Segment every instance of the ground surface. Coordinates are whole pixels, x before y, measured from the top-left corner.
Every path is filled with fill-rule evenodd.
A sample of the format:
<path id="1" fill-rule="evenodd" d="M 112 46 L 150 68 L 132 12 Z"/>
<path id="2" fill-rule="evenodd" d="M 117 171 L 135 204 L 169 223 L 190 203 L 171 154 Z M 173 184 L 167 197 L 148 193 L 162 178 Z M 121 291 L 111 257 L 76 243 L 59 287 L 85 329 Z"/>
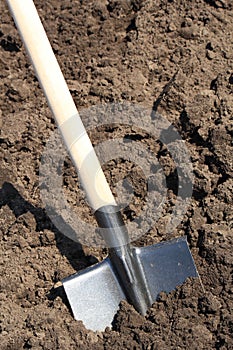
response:
<path id="1" fill-rule="evenodd" d="M 0 35 L 0 121 L 1 125 L 0 144 L 1 149 L 0 190 L 1 281 L 0 290 L 1 313 L 0 326 L 0 349 L 5 349 L 217 349 L 233 349 L 232 228 L 233 185 L 232 174 L 232 114 L 233 110 L 232 89 L 233 79 L 232 42 L 232 4 L 231 0 L 127 1 L 64 1 L 50 0 L 45 2 L 37 0 L 36 5 L 79 110 L 99 103 L 128 101 L 155 109 L 173 123 L 185 141 L 191 155 L 195 178 L 194 189 L 191 203 L 182 223 L 173 231 L 174 237 L 186 234 L 203 283 L 203 289 L 198 280 L 190 281 L 169 295 L 162 294 L 144 318 L 124 301 L 114 321 L 113 329 L 100 334 L 87 331 L 81 323 L 74 320 L 60 283 L 61 279 L 105 256 L 105 250 L 82 247 L 67 238 L 53 226 L 43 207 L 38 186 L 38 179 L 40 160 L 46 141 L 55 127 L 53 119 L 27 58 L 21 42 L 4 2 L 0 3 L 1 20 Z M 128 221 L 139 212 L 145 184 L 138 170 L 128 163 L 120 162 L 105 164 L 105 172 L 114 191 L 114 183 L 130 172 L 135 189 L 136 200 L 123 213 Z M 174 174 L 169 154 L 162 149 L 157 149 L 157 155 L 170 183 L 170 201 L 159 220 L 139 242 L 143 245 L 151 244 L 168 238 L 163 228 L 176 193 L 172 179 Z M 71 204 L 82 200 L 74 171 L 68 160 L 64 170 L 64 189 Z M 126 135 L 153 148 L 155 141 L 144 134 L 129 128 Z M 109 136 L 109 128 L 91 132 L 93 144 Z M 111 137 L 124 136 L 124 128 L 111 128 Z M 92 222 L 87 207 L 84 203 L 80 210 L 83 217 Z M 141 179 L 140 187 L 135 179 Z"/>

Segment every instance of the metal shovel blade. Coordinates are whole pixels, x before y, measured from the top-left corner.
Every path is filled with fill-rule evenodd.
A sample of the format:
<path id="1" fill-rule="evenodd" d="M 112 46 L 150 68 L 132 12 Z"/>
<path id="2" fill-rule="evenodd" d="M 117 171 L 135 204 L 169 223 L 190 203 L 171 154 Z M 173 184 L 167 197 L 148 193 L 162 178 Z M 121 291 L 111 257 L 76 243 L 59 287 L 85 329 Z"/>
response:
<path id="1" fill-rule="evenodd" d="M 127 299 L 119 283 L 115 272 L 109 258 L 105 260 L 63 280 L 63 285 L 73 313 L 76 320 L 81 320 L 87 329 L 95 331 L 103 331 L 107 326 L 111 327 L 111 324 L 122 300 Z M 154 302 L 161 291 L 170 292 L 180 285 L 189 277 L 197 277 L 198 275 L 194 262 L 185 237 L 181 237 L 154 245 L 140 248 L 133 248 L 135 256 L 137 257 L 144 272 L 148 288 Z"/>

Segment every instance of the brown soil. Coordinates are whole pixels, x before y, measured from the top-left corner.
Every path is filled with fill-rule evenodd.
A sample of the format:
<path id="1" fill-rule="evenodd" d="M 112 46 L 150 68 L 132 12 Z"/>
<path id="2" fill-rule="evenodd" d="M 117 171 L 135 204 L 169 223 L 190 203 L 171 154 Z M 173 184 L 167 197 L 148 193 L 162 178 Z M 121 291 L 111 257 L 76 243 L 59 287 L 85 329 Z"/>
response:
<path id="1" fill-rule="evenodd" d="M 0 3 L 1 20 L 0 35 L 0 117 L 1 129 L 0 140 L 1 150 L 0 195 L 1 275 L 0 298 L 1 304 L 0 349 L 166 349 L 233 349 L 232 234 L 232 117 L 232 89 L 233 79 L 232 42 L 232 4 L 231 0 L 128 1 L 124 0 L 88 1 L 55 0 L 43 1 L 36 0 L 36 5 L 79 110 L 103 102 L 131 101 L 155 109 L 166 116 L 175 126 L 186 142 L 191 155 L 195 177 L 195 184 L 191 203 L 182 223 L 174 231 L 174 235 L 187 235 L 203 284 L 204 292 L 198 280 L 190 281 L 168 295 L 163 293 L 145 317 L 140 316 L 130 305 L 124 302 L 115 318 L 112 330 L 108 329 L 102 333 L 87 331 L 81 323 L 74 320 L 71 313 L 61 285 L 61 279 L 105 256 L 105 250 L 83 247 L 64 236 L 53 226 L 43 207 L 38 186 L 39 165 L 44 146 L 55 125 L 5 3 Z M 163 229 L 164 214 L 157 226 L 139 241 L 141 245 L 152 244 L 167 237 Z M 64 170 L 66 190 L 71 199 L 80 194 L 72 186 L 76 180 L 73 168 L 68 164 Z M 120 175 L 125 164 L 120 163 L 105 165 L 105 172 L 114 189 L 114 182 Z M 108 135 L 108 129 L 90 133 L 93 143 Z M 160 152 L 160 162 L 166 167 L 166 153 Z M 153 141 L 137 134 L 139 139 L 152 145 Z M 137 198 L 143 197 L 143 190 L 137 189 Z M 137 205 L 129 209 L 137 216 Z M 111 137 L 124 132 L 115 130 Z M 140 178 L 138 171 L 134 170 L 135 177 Z M 167 177 L 172 166 L 168 164 Z"/>

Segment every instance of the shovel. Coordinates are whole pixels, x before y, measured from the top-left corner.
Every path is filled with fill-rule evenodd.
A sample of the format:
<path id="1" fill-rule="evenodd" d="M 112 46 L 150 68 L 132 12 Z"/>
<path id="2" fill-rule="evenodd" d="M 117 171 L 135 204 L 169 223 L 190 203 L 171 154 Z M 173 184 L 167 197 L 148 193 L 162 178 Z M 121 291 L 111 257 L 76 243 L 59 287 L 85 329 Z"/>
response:
<path id="1" fill-rule="evenodd" d="M 53 52 L 33 2 L 29 0 L 7 0 L 8 4 L 40 82 L 74 164 L 79 172 L 80 179 L 87 195 L 89 202 L 94 210 L 94 214 L 100 228 L 100 233 L 108 248 L 109 254 L 107 258 L 101 262 L 63 280 L 63 285 L 75 318 L 82 321 L 88 329 L 103 331 L 106 327 L 111 325 L 120 303 L 124 299 L 133 305 L 138 312 L 145 316 L 148 309 L 156 300 L 161 291 L 169 292 L 181 284 L 189 277 L 199 276 L 185 237 L 178 238 L 173 240 L 146 247 L 138 248 L 131 245 L 126 227 L 123 222 L 121 214 L 106 180 L 92 145 L 84 127 Z"/>

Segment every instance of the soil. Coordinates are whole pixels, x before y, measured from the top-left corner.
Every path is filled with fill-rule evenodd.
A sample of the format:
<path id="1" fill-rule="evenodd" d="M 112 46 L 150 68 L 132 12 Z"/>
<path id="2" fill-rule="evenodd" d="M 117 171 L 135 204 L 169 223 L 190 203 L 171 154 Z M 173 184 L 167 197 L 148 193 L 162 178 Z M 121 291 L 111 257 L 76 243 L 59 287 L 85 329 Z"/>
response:
<path id="1" fill-rule="evenodd" d="M 106 257 L 106 250 L 82 246 L 66 237 L 53 225 L 46 212 L 40 197 L 39 182 L 40 159 L 47 141 L 55 127 L 54 121 L 4 1 L 0 3 L 1 20 L 0 33 L 0 118 L 1 130 L 0 197 L 1 275 L 0 298 L 1 303 L 0 346 L 1 350 L 41 349 L 233 349 L 232 232 L 233 186 L 232 173 L 233 95 L 232 0 L 197 0 L 161 1 L 147 0 L 61 1 L 53 0 L 43 1 L 35 0 L 36 5 L 72 94 L 79 110 L 101 103 L 118 102 L 129 102 L 145 106 L 165 116 L 176 128 L 185 141 L 191 155 L 195 178 L 192 200 L 182 222 L 174 231 L 173 236 L 186 235 L 201 279 L 190 279 L 169 294 L 162 293 L 145 317 L 138 314 L 131 305 L 123 301 L 111 327 L 104 332 L 94 332 L 86 330 L 82 323 L 73 319 L 61 282 L 63 278 Z M 136 243 L 142 245 L 152 244 L 168 238 L 163 228 L 176 194 L 172 180 L 174 176 L 173 166 L 168 153 L 161 146 L 155 147 L 155 140 L 135 129 L 114 128 L 102 127 L 91 132 L 90 137 L 94 144 L 111 134 L 111 139 L 126 134 L 147 145 L 156 152 L 170 185 L 170 203 L 154 227 Z M 135 187 L 136 202 L 129 205 L 124 212 L 125 218 L 129 221 L 139 213 L 145 190 L 145 182 L 141 173 L 131 164 L 119 160 L 105 165 L 104 170 L 114 192 L 114 183 L 130 172 Z M 77 176 L 68 159 L 64 167 L 64 188 L 72 206 L 81 196 Z M 84 201 L 81 212 L 88 222 L 93 220 Z"/>

